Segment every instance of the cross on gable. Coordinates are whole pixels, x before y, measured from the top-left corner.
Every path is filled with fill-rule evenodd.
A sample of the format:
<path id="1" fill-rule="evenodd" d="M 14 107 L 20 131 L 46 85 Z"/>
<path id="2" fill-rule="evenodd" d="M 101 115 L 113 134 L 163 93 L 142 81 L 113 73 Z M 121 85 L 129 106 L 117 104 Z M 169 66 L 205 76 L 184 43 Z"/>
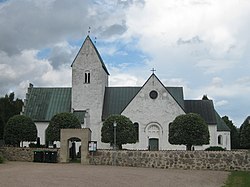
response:
<path id="1" fill-rule="evenodd" d="M 153 67 L 151 71 L 152 71 L 152 73 L 153 75 L 155 71 L 156 71 Z"/>

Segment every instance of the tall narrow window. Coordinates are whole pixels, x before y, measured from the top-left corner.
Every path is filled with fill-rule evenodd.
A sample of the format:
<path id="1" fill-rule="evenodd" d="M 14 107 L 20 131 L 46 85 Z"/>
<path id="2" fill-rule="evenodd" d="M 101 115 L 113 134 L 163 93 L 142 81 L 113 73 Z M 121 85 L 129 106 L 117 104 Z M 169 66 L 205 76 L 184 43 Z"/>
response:
<path id="1" fill-rule="evenodd" d="M 88 71 L 85 71 L 85 79 L 84 83 L 87 84 L 91 83 L 90 82 L 90 71 L 86 70 Z"/>
<path id="2" fill-rule="evenodd" d="M 218 144 L 221 145 L 222 145 L 222 135 L 219 135 L 218 138 Z"/>
<path id="3" fill-rule="evenodd" d="M 136 121 L 134 124 L 134 126 L 136 134 L 136 141 L 139 142 L 139 125 Z"/>

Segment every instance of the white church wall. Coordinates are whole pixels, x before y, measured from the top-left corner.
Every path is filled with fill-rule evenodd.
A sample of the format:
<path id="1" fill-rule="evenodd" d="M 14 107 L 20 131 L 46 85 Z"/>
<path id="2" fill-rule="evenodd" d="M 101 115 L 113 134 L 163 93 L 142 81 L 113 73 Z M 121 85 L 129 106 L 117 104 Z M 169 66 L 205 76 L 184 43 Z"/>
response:
<path id="1" fill-rule="evenodd" d="M 208 125 L 210 137 L 210 141 L 209 145 L 204 146 L 204 147 L 215 146 L 217 145 L 217 125 Z"/>
<path id="2" fill-rule="evenodd" d="M 93 141 L 97 141 L 97 149 L 112 149 L 112 148 L 109 143 L 105 143 L 101 142 L 101 132 L 102 124 L 103 124 L 101 121 L 100 123 L 93 125 L 91 125 L 91 132 L 92 130 L 91 139 Z"/>
<path id="3" fill-rule="evenodd" d="M 185 113 L 182 109 L 155 76 L 151 76 L 151 77 L 136 96 L 129 104 L 121 114 L 130 118 L 134 122 L 139 122 L 139 142 L 135 144 L 128 144 L 123 146 L 124 148 L 131 149 L 148 149 L 149 138 L 159 138 L 159 150 L 176 149 L 183 149 L 183 146 L 176 146 L 172 145 L 168 142 L 169 124 L 171 122 L 179 115 Z M 156 99 L 150 98 L 149 93 L 153 90 L 157 91 L 158 95 Z M 151 132 L 147 131 L 149 130 L 148 126 L 155 124 L 157 128 Z M 153 131 L 158 131 L 154 133 L 156 134 L 152 134 Z"/>
<path id="4" fill-rule="evenodd" d="M 49 124 L 49 122 L 35 122 L 36 128 L 37 126 L 37 130 L 38 132 L 37 137 L 40 137 L 40 144 L 44 144 L 43 145 L 45 144 L 45 131 Z"/>
<path id="5" fill-rule="evenodd" d="M 226 149 L 227 150 L 231 150 L 231 144 L 230 135 L 230 131 L 218 131 L 217 134 L 217 146 L 219 146 Z M 220 135 L 221 137 L 221 142 L 219 145 L 218 139 Z"/>

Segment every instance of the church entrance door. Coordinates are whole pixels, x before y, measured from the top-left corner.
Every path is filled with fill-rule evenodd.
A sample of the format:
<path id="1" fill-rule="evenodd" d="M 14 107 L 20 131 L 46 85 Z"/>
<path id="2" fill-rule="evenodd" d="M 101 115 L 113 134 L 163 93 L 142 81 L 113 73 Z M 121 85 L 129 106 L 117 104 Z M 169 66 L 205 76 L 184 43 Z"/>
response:
<path id="1" fill-rule="evenodd" d="M 159 149 L 159 139 L 155 138 L 150 138 L 149 141 L 149 150 L 152 151 L 158 151 Z"/>

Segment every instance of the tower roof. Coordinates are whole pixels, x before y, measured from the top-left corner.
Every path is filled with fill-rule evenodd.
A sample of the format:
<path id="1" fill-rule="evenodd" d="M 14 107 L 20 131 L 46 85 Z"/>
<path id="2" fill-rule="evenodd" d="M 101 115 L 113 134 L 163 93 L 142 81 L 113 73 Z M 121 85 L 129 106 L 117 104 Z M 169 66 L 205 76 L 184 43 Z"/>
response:
<path id="1" fill-rule="evenodd" d="M 84 41 L 74 60 L 73 61 L 72 65 L 71 63 L 71 67 L 72 67 L 80 52 L 84 47 L 87 41 L 91 42 L 90 43 L 93 47 L 101 63 L 103 68 L 108 75 L 110 75 L 106 67 L 104 62 L 101 57 L 101 56 L 98 51 L 94 44 L 89 36 L 89 34 Z"/>

